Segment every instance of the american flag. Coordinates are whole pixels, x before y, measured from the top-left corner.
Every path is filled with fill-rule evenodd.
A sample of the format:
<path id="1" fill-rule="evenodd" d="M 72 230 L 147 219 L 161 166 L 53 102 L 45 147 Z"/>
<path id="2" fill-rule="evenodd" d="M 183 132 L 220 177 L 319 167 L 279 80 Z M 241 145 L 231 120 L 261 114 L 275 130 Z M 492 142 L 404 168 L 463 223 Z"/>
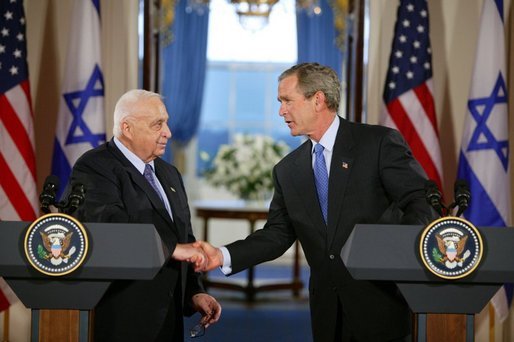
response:
<path id="1" fill-rule="evenodd" d="M 426 0 L 401 0 L 398 9 L 396 25 L 383 97 L 385 105 L 380 118 L 381 124 L 398 129 L 407 141 L 415 157 L 422 166 L 430 179 L 434 180 L 441 190 L 442 184 L 442 168 L 437 121 L 434 104 L 433 93 L 431 50 L 429 34 L 429 20 L 427 4 Z"/>
<path id="2" fill-rule="evenodd" d="M 22 0 L 0 1 L 0 220 L 12 220 L 31 221 L 36 218 L 38 210 L 36 187 L 36 175 L 34 141 L 33 119 L 28 74 L 25 19 Z M 0 310 L 6 309 L 13 300 L 13 296 L 4 283 L 0 280 Z"/>

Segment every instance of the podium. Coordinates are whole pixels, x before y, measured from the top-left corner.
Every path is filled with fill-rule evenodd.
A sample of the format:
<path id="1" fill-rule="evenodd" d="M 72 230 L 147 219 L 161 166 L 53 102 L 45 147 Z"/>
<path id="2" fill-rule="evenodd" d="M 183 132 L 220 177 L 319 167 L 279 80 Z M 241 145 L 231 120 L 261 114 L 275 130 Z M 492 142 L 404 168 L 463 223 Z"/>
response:
<path id="1" fill-rule="evenodd" d="M 484 252 L 481 263 L 473 273 L 466 277 L 455 280 L 445 280 L 433 274 L 425 268 L 419 254 L 419 241 L 424 226 L 392 225 L 377 225 L 357 224 L 341 251 L 341 257 L 352 277 L 359 280 L 390 281 L 395 282 L 412 310 L 418 316 L 417 341 L 426 341 L 426 314 L 437 313 L 466 314 L 466 332 L 466 341 L 473 341 L 473 314 L 479 313 L 504 283 L 514 282 L 514 257 L 511 256 L 514 243 L 514 229 L 508 229 L 495 227 L 487 228 L 478 228 L 483 240 Z"/>
<path id="2" fill-rule="evenodd" d="M 48 276 L 37 271 L 28 262 L 23 247 L 26 230 L 32 222 L 0 221 L 0 230 L 2 234 L 0 241 L 0 273 L 24 305 L 32 310 L 32 341 L 39 341 L 39 332 L 58 328 L 58 324 L 47 326 L 52 323 L 48 320 L 39 321 L 40 309 L 59 310 L 79 310 L 78 327 L 67 327 L 74 331 L 78 329 L 79 341 L 87 342 L 91 337 L 89 315 L 114 280 L 152 280 L 169 257 L 164 251 L 160 237 L 152 224 L 82 223 L 89 237 L 89 252 L 80 268 L 64 276 Z M 145 253 L 139 253 L 141 246 L 145 246 Z"/>

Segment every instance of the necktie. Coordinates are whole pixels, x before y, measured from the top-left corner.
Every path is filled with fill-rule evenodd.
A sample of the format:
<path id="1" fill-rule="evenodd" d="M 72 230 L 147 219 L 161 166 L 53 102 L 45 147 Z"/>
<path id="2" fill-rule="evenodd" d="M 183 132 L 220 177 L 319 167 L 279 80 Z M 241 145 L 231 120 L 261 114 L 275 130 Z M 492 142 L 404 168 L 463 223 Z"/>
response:
<path id="1" fill-rule="evenodd" d="M 149 164 L 145 164 L 144 175 L 144 176 L 158 195 L 162 202 L 163 201 L 164 202 L 160 192 L 153 175 L 153 170 L 151 165 Z"/>
<path id="2" fill-rule="evenodd" d="M 314 171 L 315 181 L 318 197 L 319 202 L 325 222 L 327 224 L 328 200 L 328 175 L 325 160 L 323 153 L 324 147 L 320 144 L 316 144 L 314 148 L 315 159 L 314 166 Z"/>

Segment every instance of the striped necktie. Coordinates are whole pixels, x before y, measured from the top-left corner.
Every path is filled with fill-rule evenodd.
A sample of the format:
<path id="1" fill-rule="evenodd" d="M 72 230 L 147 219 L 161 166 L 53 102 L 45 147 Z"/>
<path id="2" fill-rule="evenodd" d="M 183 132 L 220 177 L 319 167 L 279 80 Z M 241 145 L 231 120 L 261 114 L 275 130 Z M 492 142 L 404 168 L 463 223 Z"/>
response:
<path id="1" fill-rule="evenodd" d="M 144 176 L 156 192 L 163 203 L 164 203 L 164 201 L 157 185 L 155 179 L 153 175 L 153 170 L 151 165 L 149 164 L 145 164 L 144 175 Z"/>
<path id="2" fill-rule="evenodd" d="M 318 197 L 319 202 L 324 219 L 327 225 L 328 205 L 328 174 L 326 166 L 325 159 L 323 153 L 324 147 L 320 144 L 316 144 L 314 147 L 315 160 L 314 165 L 314 171 L 315 181 Z"/>

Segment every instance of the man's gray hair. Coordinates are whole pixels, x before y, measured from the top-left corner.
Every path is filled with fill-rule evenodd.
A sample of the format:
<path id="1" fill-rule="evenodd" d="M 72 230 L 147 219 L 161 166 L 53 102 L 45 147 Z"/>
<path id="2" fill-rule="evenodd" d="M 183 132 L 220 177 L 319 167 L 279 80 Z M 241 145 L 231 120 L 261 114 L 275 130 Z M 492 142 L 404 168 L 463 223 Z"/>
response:
<path id="1" fill-rule="evenodd" d="M 296 65 L 285 71 L 279 76 L 279 81 L 281 81 L 285 78 L 291 76 L 296 75 L 298 79 L 298 88 L 308 100 L 310 98 L 318 91 L 325 93 L 325 101 L 328 108 L 334 112 L 338 112 L 341 94 L 340 82 L 337 73 L 329 67 L 321 65 L 317 63 L 302 63 Z"/>
<path id="2" fill-rule="evenodd" d="M 123 94 L 116 103 L 114 111 L 113 123 L 113 134 L 116 138 L 122 135 L 121 127 L 121 123 L 126 117 L 137 113 L 136 110 L 137 106 L 135 106 L 139 101 L 148 99 L 156 97 L 162 100 L 162 96 L 159 94 L 153 92 L 140 89 L 132 89 Z"/>

